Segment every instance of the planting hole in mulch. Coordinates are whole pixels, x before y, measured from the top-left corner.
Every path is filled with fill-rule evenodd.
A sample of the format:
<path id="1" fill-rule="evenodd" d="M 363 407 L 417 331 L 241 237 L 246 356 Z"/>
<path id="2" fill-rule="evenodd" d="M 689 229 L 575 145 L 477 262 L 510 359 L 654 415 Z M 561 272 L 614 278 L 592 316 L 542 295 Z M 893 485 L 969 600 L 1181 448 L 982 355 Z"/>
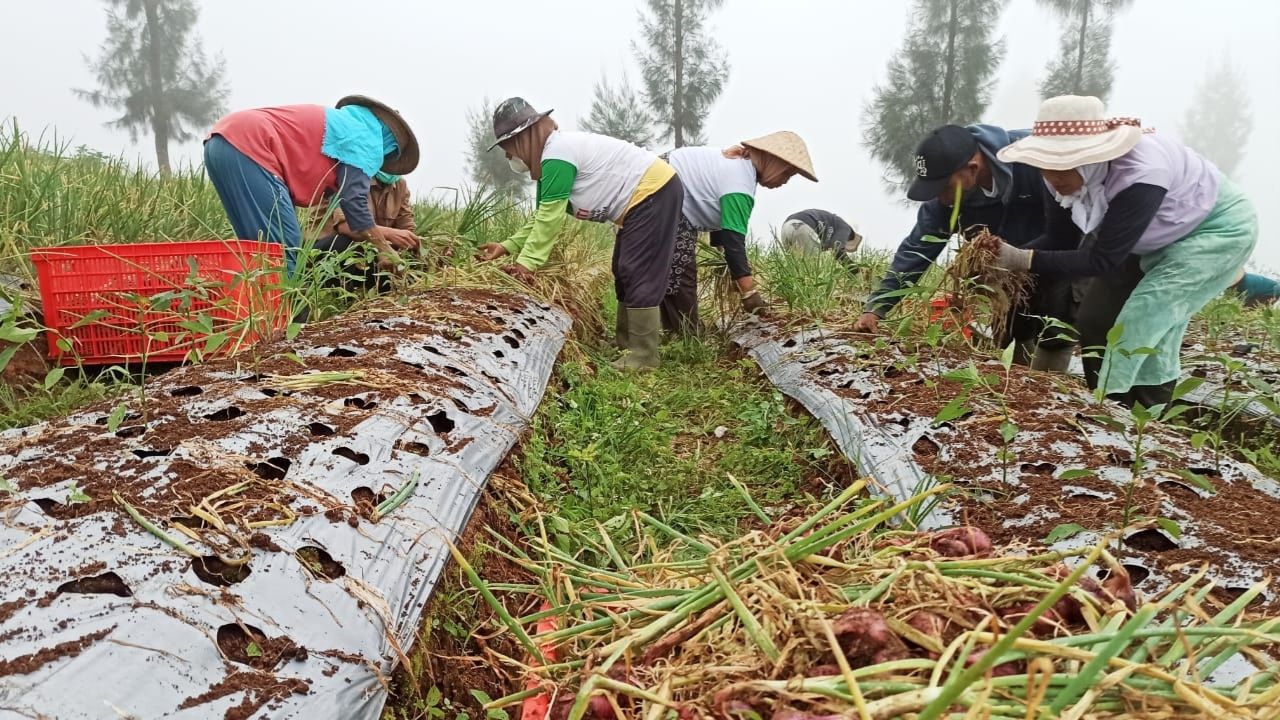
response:
<path id="1" fill-rule="evenodd" d="M 208 413 L 202 416 L 206 420 L 217 422 L 222 422 L 229 421 L 243 416 L 247 413 L 238 407 L 234 406 L 229 406 L 220 410 Z"/>
<path id="2" fill-rule="evenodd" d="M 1150 528 L 1130 534 L 1123 539 L 1123 544 L 1136 550 L 1151 552 L 1164 552 L 1178 548 L 1179 544 L 1171 539 L 1159 530 Z"/>
<path id="3" fill-rule="evenodd" d="M 516 337 L 517 339 L 522 341 L 528 338 L 527 337 L 526 334 L 518 328 L 510 328 L 510 333 Z"/>
<path id="4" fill-rule="evenodd" d="M 1132 586 L 1136 587 L 1148 578 L 1151 573 L 1149 569 L 1141 565 L 1133 563 L 1121 563 L 1122 568 L 1128 573 Z M 1099 580 L 1106 580 L 1110 575 L 1110 571 L 1105 569 L 1099 572 Z"/>
<path id="5" fill-rule="evenodd" d="M 92 577 L 81 578 L 64 583 L 57 588 L 56 592 L 60 594 L 65 593 L 90 594 L 110 594 L 122 597 L 132 597 L 132 592 L 120 577 L 115 572 L 109 572 Z"/>
<path id="6" fill-rule="evenodd" d="M 91 513 L 89 503 L 75 503 L 65 504 L 51 498 L 33 498 L 33 502 L 48 516 L 60 520 L 71 520 Z"/>
<path id="7" fill-rule="evenodd" d="M 426 418 L 434 431 L 439 435 L 443 435 L 448 433 L 455 429 L 456 424 L 447 414 L 443 409 L 430 414 Z"/>
<path id="8" fill-rule="evenodd" d="M 336 432 L 336 427 L 320 422 L 313 422 L 307 425 L 307 427 L 310 434 L 314 437 L 321 437 L 334 435 Z"/>
<path id="9" fill-rule="evenodd" d="M 361 486 L 352 490 L 351 495 L 356 514 L 366 520 L 373 522 L 376 509 L 378 505 L 387 500 L 390 495 L 385 492 L 375 492 L 371 487 Z M 348 522 L 355 523 L 354 518 L 350 518 Z"/>
<path id="10" fill-rule="evenodd" d="M 1040 462 L 1038 463 L 1024 463 L 1020 465 L 1020 470 L 1025 473 L 1049 476 L 1051 477 L 1055 475 L 1058 469 L 1056 464 L 1048 462 Z"/>
<path id="11" fill-rule="evenodd" d="M 328 353 L 328 357 L 333 358 L 349 358 L 356 357 L 363 352 L 351 348 L 339 346 Z"/>
<path id="12" fill-rule="evenodd" d="M 191 385 L 172 389 L 169 394 L 173 397 L 191 397 L 201 395 L 204 391 L 202 387 L 195 385 Z"/>
<path id="13" fill-rule="evenodd" d="M 345 407 L 353 407 L 364 410 L 372 410 L 376 408 L 378 403 L 374 400 L 360 396 L 354 396 L 345 399 L 343 403 Z"/>
<path id="14" fill-rule="evenodd" d="M 141 418 L 141 414 L 134 411 L 127 411 L 121 421 L 122 422 L 131 422 Z M 110 415 L 103 415 L 93 421 L 95 424 L 101 426 L 105 426 L 109 424 L 110 420 Z"/>
<path id="15" fill-rule="evenodd" d="M 446 365 L 442 368 L 450 374 L 456 377 L 465 377 L 466 375 L 465 371 L 455 366 L 450 365 Z"/>
<path id="16" fill-rule="evenodd" d="M 519 349 L 521 343 L 515 338 L 504 334 L 502 337 L 503 341 L 507 344 L 513 349 Z"/>
<path id="17" fill-rule="evenodd" d="M 423 456 L 429 456 L 431 453 L 429 446 L 423 443 L 412 441 L 403 441 L 397 441 L 396 448 L 402 451 Z"/>
<path id="18" fill-rule="evenodd" d="M 368 454 L 356 451 L 346 446 L 341 446 L 332 451 L 333 455 L 348 459 L 360 465 L 366 465 L 370 462 L 370 458 Z"/>
<path id="19" fill-rule="evenodd" d="M 442 355 L 441 351 L 437 347 L 430 345 L 422 345 L 423 349 L 430 353 L 437 355 Z"/>
<path id="20" fill-rule="evenodd" d="M 119 438 L 126 439 L 138 437 L 142 435 L 147 431 L 147 427 L 144 425 L 138 425 L 121 428 L 115 432 L 115 436 Z"/>
<path id="21" fill-rule="evenodd" d="M 258 476 L 265 480 L 283 480 L 286 476 L 292 464 L 290 459 L 282 457 L 272 457 L 265 461 L 254 463 L 248 463 L 246 466 Z"/>
<path id="22" fill-rule="evenodd" d="M 295 553 L 298 558 L 309 571 L 318 576 L 331 580 L 338 579 L 346 574 L 345 567 L 337 561 L 325 550 L 317 546 L 308 545 L 301 548 Z"/>
<path id="23" fill-rule="evenodd" d="M 505 353 L 499 349 L 496 349 L 492 351 L 493 356 L 498 359 L 502 359 L 505 357 Z"/>
<path id="24" fill-rule="evenodd" d="M 283 660 L 305 660 L 308 652 L 285 636 L 270 638 L 260 629 L 251 625 L 227 624 L 219 627 L 216 633 L 217 645 L 228 660 L 268 672 L 273 669 Z"/>
<path id="25" fill-rule="evenodd" d="M 210 527 L 207 521 L 197 516 L 174 516 L 170 518 L 170 522 L 174 524 L 180 524 L 190 529 L 206 529 Z"/>
<path id="26" fill-rule="evenodd" d="M 213 555 L 193 559 L 192 568 L 198 578 L 209 584 L 221 587 L 225 587 L 242 582 L 251 574 L 251 569 L 248 563 L 237 565 L 230 565 Z"/>
<path id="27" fill-rule="evenodd" d="M 138 459 L 145 459 L 159 457 L 168 457 L 172 452 L 172 448 L 161 448 L 159 449 L 135 449 L 131 451 Z"/>

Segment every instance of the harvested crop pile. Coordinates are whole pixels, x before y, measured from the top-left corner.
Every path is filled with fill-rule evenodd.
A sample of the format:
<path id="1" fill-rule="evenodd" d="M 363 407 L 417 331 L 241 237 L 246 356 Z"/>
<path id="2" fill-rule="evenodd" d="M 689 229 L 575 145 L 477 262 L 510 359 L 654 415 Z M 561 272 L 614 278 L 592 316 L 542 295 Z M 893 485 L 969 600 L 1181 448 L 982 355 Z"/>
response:
<path id="1" fill-rule="evenodd" d="M 994 247 L 999 238 L 984 227 L 962 244 L 954 259 L 946 268 L 943 285 L 944 291 L 950 295 L 952 307 L 958 308 L 965 314 L 983 311 L 990 315 L 988 320 L 992 338 L 1006 337 L 1008 319 L 1011 309 L 1024 302 L 1032 290 L 1033 280 L 1029 274 L 1002 269 L 994 265 L 997 253 Z"/>
<path id="2" fill-rule="evenodd" d="M 820 510 L 769 525 L 728 543 L 687 537 L 639 515 L 636 520 L 665 535 L 668 548 L 628 560 L 619 553 L 603 528 L 595 543 L 601 562 L 544 545 L 534 558 L 507 546 L 508 555 L 544 580 L 538 586 L 503 586 L 500 590 L 527 594 L 530 609 L 546 598 L 550 607 L 506 624 L 532 655 L 563 659 L 551 666 L 534 660 L 529 674 L 549 697 L 549 718 L 678 717 L 753 718 L 891 718 L 910 713 L 923 720 L 974 710 L 982 717 L 1273 717 L 1280 709 L 1280 689 L 1260 649 L 1280 641 L 1280 619 L 1246 623 L 1240 612 L 1266 585 L 1262 582 L 1212 616 L 1200 604 L 1211 588 L 1201 573 L 1155 597 L 1138 598 L 1106 542 L 1065 555 L 1025 547 L 995 547 L 978 527 L 919 534 L 889 530 L 886 522 L 946 488 L 941 486 L 900 504 L 860 500 L 865 485 L 857 483 Z M 525 629 L 554 617 L 560 628 L 530 636 Z M 491 710 L 528 698 L 527 691 L 490 703 Z"/>

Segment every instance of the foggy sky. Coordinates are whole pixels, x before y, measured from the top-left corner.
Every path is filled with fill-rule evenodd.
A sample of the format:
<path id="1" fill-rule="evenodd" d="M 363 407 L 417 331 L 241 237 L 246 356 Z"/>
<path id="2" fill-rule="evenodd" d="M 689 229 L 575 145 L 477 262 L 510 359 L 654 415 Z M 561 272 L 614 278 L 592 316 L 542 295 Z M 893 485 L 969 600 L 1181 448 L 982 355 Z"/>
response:
<path id="1" fill-rule="evenodd" d="M 443 195 L 467 182 L 465 111 L 483 99 L 522 95 L 537 107 L 554 107 L 561 126 L 573 128 L 588 111 L 593 84 L 603 75 L 615 80 L 624 72 L 639 86 L 631 42 L 638 37 L 637 0 L 448 1 L 432 0 L 219 0 L 202 3 L 199 27 L 207 51 L 226 55 L 232 109 L 304 102 L 331 103 L 350 92 L 372 95 L 398 108 L 413 126 L 422 145 L 422 163 L 408 180 L 418 195 Z M 751 232 L 763 238 L 792 211 L 819 206 L 844 215 L 876 246 L 894 247 L 911 227 L 915 208 L 882 192 L 880 167 L 861 147 L 862 108 L 902 39 L 910 5 L 904 0 L 729 0 L 710 22 L 711 33 L 728 50 L 731 72 L 724 93 L 712 108 L 705 131 L 712 144 L 725 145 L 780 129 L 796 130 L 808 143 L 821 183 L 797 178 L 778 190 L 759 189 Z M 1273 130 L 1280 105 L 1280 3 L 1258 0 L 1139 0 L 1116 21 L 1112 52 L 1119 65 L 1108 111 L 1141 118 L 1144 124 L 1176 136 L 1198 82 L 1225 52 L 1245 71 L 1255 123 L 1246 156 L 1235 177 L 1257 204 L 1263 228 L 1254 262 L 1280 270 L 1280 206 L 1270 201 L 1267 175 L 1280 162 L 1280 141 Z M 61 139 L 153 163 L 153 144 L 148 136 L 131 145 L 127 133 L 102 127 L 113 115 L 74 98 L 70 88 L 93 88 L 93 76 L 82 56 L 96 56 L 105 33 L 105 9 L 97 0 L 5 0 L 11 31 L 0 48 L 0 67 L 7 69 L 0 92 L 0 117 L 15 117 L 31 135 L 57 130 Z M 983 121 L 1011 128 L 1030 126 L 1039 103 L 1036 85 L 1058 44 L 1059 22 L 1033 0 L 1011 0 L 1000 22 L 1008 46 L 993 101 Z M 170 146 L 175 161 L 199 162 L 199 141 Z M 361 60 L 345 54 L 356 46 L 368 50 Z"/>

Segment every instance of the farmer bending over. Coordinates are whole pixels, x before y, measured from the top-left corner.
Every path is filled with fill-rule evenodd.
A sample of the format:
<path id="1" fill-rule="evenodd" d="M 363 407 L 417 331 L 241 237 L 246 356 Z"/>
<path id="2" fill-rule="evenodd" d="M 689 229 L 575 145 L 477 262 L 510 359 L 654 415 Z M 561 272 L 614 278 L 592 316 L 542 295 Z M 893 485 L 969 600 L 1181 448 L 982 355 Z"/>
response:
<path id="1" fill-rule="evenodd" d="M 1046 188 L 1035 167 L 1000 160 L 996 154 L 1003 148 L 1028 134 L 1028 130 L 1007 130 L 990 125 L 946 126 L 933 130 L 918 146 L 914 163 L 916 176 L 907 193 L 909 199 L 921 202 L 914 227 L 899 246 L 878 290 L 871 296 L 854 328 L 860 332 L 876 332 L 880 320 L 900 301 L 903 289 L 918 282 L 945 246 L 958 185 L 961 191 L 957 229 L 967 233 L 984 227 L 1014 246 L 1023 246 L 1039 236 L 1043 231 Z M 1006 324 L 1013 338 L 997 338 L 998 345 L 1005 346 L 1012 340 L 1018 341 L 1016 360 L 1037 369 L 1065 371 L 1073 349 L 1069 340 L 1045 339 L 1034 358 L 1030 352 L 1045 329 L 1035 315 L 1067 320 L 1071 317 L 1071 293 L 1068 283 L 1037 281 L 1032 294 L 1022 306 L 1010 309 L 1012 316 Z"/>
<path id="2" fill-rule="evenodd" d="M 1280 298 L 1280 281 L 1257 274 L 1245 272 L 1242 268 L 1237 274 L 1237 280 L 1228 288 L 1228 292 L 1232 292 L 1240 295 L 1243 303 L 1247 307 L 1256 307 L 1275 304 Z"/>
<path id="3" fill-rule="evenodd" d="M 418 241 L 410 191 L 407 182 L 399 175 L 390 174 L 380 170 L 374 174 L 368 196 L 368 206 L 374 222 L 385 236 L 412 236 L 415 245 Z M 342 209 L 338 207 L 317 219 L 317 230 L 321 235 L 312 245 L 317 250 L 342 253 L 361 240 L 360 233 L 352 230 Z M 386 290 L 388 276 L 378 273 L 374 265 L 366 269 L 363 282 L 358 286 L 367 289 L 377 286 L 381 292 Z"/>
<path id="4" fill-rule="evenodd" d="M 341 99 L 334 108 L 305 104 L 236 111 L 216 122 L 204 144 L 205 167 L 238 237 L 283 244 L 289 269 L 292 273 L 303 236 L 293 207 L 319 207 L 337 199 L 349 231 L 360 241 L 371 244 L 390 262 L 395 250 L 415 247 L 418 239 L 412 232 L 377 226 L 368 204 L 371 179 L 378 171 L 398 175 L 410 173 L 418 165 L 419 147 L 413 132 L 399 114 L 381 102 L 357 94 Z"/>
<path id="5" fill-rule="evenodd" d="M 666 156 L 684 183 L 686 195 L 668 291 L 662 305 L 662 319 L 665 330 L 679 332 L 699 331 L 697 283 L 697 237 L 702 232 L 709 232 L 711 245 L 723 249 L 729 273 L 739 289 L 743 310 L 754 313 L 763 310 L 766 304 L 756 287 L 746 252 L 746 235 L 757 185 L 772 189 L 782 186 L 796 174 L 817 181 L 806 145 L 797 134 L 787 131 L 780 131 L 724 149 L 713 147 L 684 147 L 670 151 Z"/>
<path id="6" fill-rule="evenodd" d="M 497 142 L 490 149 L 501 146 L 514 171 L 528 174 L 537 182 L 535 212 L 526 225 L 505 242 L 481 245 L 478 257 L 487 261 L 510 255 L 513 261 L 502 269 L 522 281 L 533 282 L 533 272 L 546 262 L 567 214 L 584 221 L 613 223 L 617 226 L 612 263 L 618 309 L 616 345 L 625 353 L 614 365 L 620 369 L 651 369 L 659 366 L 659 305 L 667 286 L 684 189 L 673 168 L 654 153 L 621 140 L 591 133 L 560 131 L 548 111 L 540 113 L 517 96 L 501 103 L 494 113 L 494 132 Z"/>
<path id="7" fill-rule="evenodd" d="M 852 261 L 852 255 L 856 253 L 862 241 L 862 237 L 851 226 L 839 216 L 828 211 L 817 209 L 809 209 L 797 212 L 787 217 L 783 224 L 780 237 L 783 246 L 787 251 L 808 255 L 815 255 L 821 252 L 833 252 L 838 260 L 847 263 Z"/>
<path id="8" fill-rule="evenodd" d="M 1077 322 L 1088 384 L 1123 403 L 1150 406 L 1167 403 L 1180 373 L 1179 351 L 1189 321 L 1207 302 L 1231 286 L 1256 244 L 1258 228 L 1254 205 L 1214 165 L 1177 141 L 1158 134 L 1144 133 L 1135 118 L 1105 118 L 1103 102 L 1095 97 L 1063 96 L 1044 101 L 1031 135 L 1000 151 L 1000 159 L 1039 167 L 1055 202 L 1047 204 L 1045 235 L 1022 250 L 997 241 L 997 266 L 1046 276 L 1092 278 L 1081 301 Z M 1112 326 L 1123 328 L 1117 345 L 1106 347 Z M 1091 349 L 1106 348 L 1101 358 Z"/>

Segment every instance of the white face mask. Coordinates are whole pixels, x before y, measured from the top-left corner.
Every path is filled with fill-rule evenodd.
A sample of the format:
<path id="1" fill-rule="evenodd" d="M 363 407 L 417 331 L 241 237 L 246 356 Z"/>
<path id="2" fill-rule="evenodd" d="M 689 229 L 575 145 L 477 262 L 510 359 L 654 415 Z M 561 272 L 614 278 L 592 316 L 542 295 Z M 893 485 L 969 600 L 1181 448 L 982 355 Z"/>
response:
<path id="1" fill-rule="evenodd" d="M 509 160 L 509 164 L 512 171 L 518 174 L 528 174 L 530 171 L 527 165 L 519 157 L 511 157 Z"/>

